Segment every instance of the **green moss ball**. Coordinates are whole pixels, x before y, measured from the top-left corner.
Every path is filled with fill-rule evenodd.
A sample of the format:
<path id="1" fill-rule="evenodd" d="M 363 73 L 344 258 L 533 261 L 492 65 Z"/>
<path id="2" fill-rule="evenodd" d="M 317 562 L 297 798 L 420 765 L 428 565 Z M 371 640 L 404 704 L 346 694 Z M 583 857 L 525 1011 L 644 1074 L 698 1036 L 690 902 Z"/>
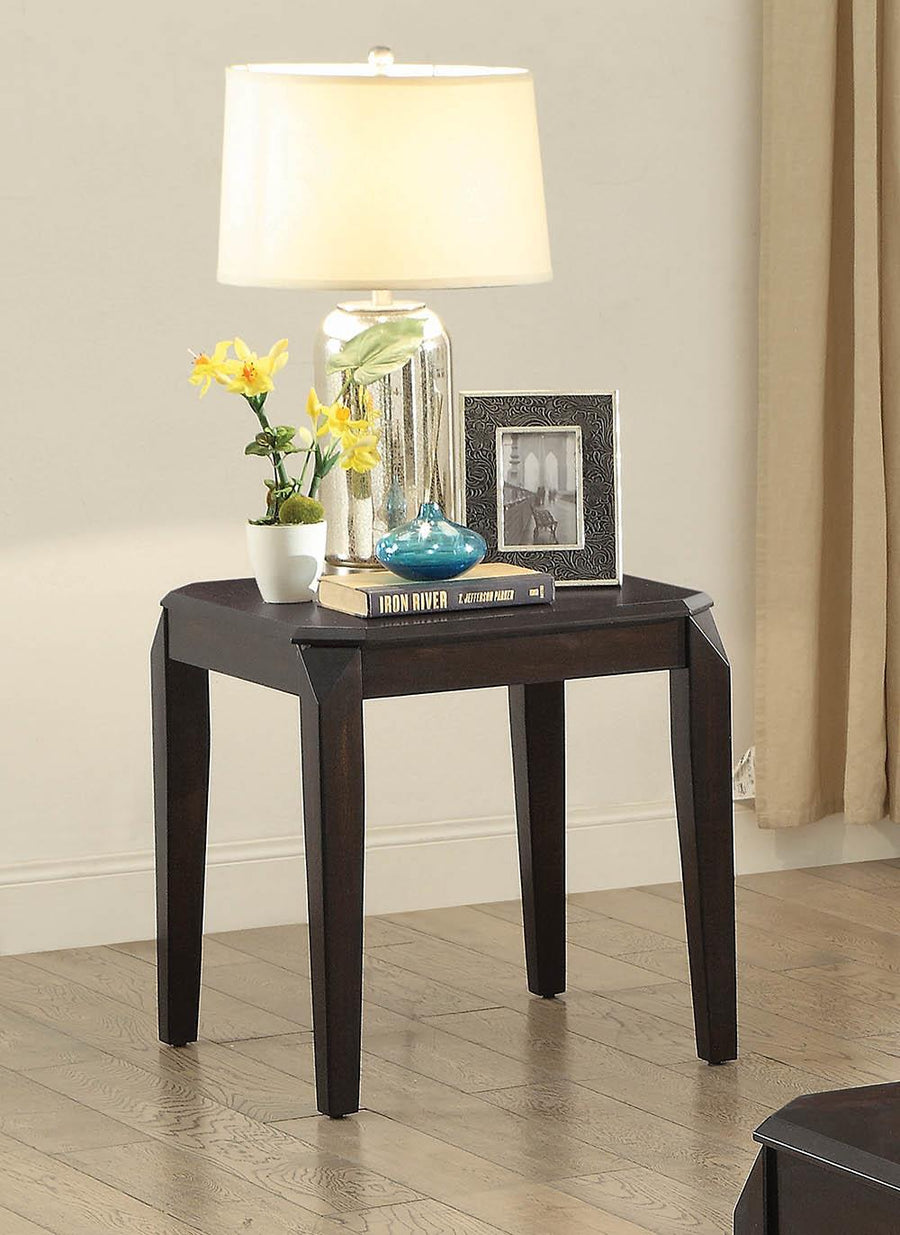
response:
<path id="1" fill-rule="evenodd" d="M 300 494 L 293 494 L 282 503 L 279 512 L 279 523 L 284 524 L 315 524 L 323 521 L 325 516 L 324 508 L 321 502 L 313 498 Z"/>

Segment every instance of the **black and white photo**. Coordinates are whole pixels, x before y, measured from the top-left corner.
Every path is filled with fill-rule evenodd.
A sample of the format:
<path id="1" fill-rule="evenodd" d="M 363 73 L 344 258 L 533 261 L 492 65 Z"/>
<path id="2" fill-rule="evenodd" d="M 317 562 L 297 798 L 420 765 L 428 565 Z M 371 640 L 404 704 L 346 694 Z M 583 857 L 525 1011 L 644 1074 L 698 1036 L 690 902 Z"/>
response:
<path id="1" fill-rule="evenodd" d="M 498 546 L 500 550 L 539 551 L 550 544 L 557 548 L 578 549 L 583 547 L 582 466 L 580 427 L 540 427 L 528 429 L 497 428 L 497 468 L 503 482 L 498 487 Z"/>

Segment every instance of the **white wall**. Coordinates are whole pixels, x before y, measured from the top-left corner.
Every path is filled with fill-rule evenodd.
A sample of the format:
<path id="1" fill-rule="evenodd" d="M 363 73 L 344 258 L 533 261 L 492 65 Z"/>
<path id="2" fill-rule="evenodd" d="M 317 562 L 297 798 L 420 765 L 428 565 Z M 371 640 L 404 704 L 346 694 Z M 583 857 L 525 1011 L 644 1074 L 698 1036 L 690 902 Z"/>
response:
<path id="1" fill-rule="evenodd" d="M 3 455 L 0 636 L 4 689 L 0 862 L 0 952 L 147 935 L 152 931 L 147 655 L 161 594 L 187 580 L 245 574 L 242 521 L 259 503 L 260 469 L 240 453 L 250 427 L 242 404 L 215 391 L 199 405 L 187 383 L 187 350 L 238 332 L 261 348 L 286 333 L 293 356 L 277 392 L 280 419 L 296 418 L 311 377 L 308 343 L 332 296 L 217 287 L 214 272 L 224 65 L 248 59 L 357 59 L 380 41 L 407 59 L 526 64 L 536 76 L 556 280 L 543 287 L 434 294 L 432 302 L 453 333 L 459 388 L 621 388 L 627 570 L 708 590 L 734 665 L 736 750 L 751 742 L 752 561 L 759 0 L 460 0 L 437 6 L 414 0 L 344 0 L 335 6 L 240 0 L 56 3 L 51 0 L 6 0 L 0 232 L 4 249 L 2 323 L 6 443 Z M 515 894 L 505 696 L 495 692 L 368 703 L 369 905 L 380 910 Z M 209 925 L 221 928 L 303 916 L 295 702 L 239 682 L 215 681 Z M 574 876 L 582 887 L 674 877 L 665 681 L 657 677 L 571 685 L 569 734 Z M 772 866 L 850 851 L 840 825 L 831 825 L 830 846 L 748 835 L 753 863 Z M 411 210 L 441 187 L 417 184 L 408 168 Z M 864 843 L 891 849 L 892 840 L 872 831 Z"/>

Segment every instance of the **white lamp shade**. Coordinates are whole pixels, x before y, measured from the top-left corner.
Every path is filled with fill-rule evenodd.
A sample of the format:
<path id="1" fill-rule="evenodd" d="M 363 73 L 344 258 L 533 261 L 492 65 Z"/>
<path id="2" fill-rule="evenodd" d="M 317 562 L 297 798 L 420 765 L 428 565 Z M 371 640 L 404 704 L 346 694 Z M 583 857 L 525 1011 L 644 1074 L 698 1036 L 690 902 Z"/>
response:
<path id="1" fill-rule="evenodd" d="M 248 286 L 359 289 L 395 289 L 519 284 L 549 280 L 551 269 L 533 82 L 525 70 L 411 65 L 392 65 L 381 72 L 368 65 L 244 65 L 227 69 L 218 273 L 219 282 Z"/>

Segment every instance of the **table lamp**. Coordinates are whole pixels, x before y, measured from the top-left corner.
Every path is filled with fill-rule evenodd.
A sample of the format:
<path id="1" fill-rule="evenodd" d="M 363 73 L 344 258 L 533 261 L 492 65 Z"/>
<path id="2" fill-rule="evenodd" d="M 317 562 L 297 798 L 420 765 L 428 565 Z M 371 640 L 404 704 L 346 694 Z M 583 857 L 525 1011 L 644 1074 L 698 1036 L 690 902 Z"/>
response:
<path id="1" fill-rule="evenodd" d="M 533 82 L 524 69 L 397 64 L 388 48 L 374 48 L 360 64 L 260 64 L 227 68 L 218 272 L 219 282 L 242 286 L 369 291 L 370 298 L 343 302 L 325 318 L 315 350 L 316 389 L 323 404 L 346 399 L 348 373 L 361 373 L 367 381 L 350 413 L 377 423 L 378 464 L 364 474 L 335 467 L 321 488 L 329 523 L 328 561 L 337 568 L 377 566 L 372 550 L 378 537 L 412 517 L 427 492 L 452 515 L 457 507 L 460 479 L 459 430 L 454 424 L 449 340 L 438 317 L 418 299 L 394 299 L 397 291 L 522 284 L 550 280 L 551 270 Z M 374 358 L 370 368 L 349 369 L 362 355 Z M 374 327 L 378 328 L 348 352 L 347 343 Z"/>

